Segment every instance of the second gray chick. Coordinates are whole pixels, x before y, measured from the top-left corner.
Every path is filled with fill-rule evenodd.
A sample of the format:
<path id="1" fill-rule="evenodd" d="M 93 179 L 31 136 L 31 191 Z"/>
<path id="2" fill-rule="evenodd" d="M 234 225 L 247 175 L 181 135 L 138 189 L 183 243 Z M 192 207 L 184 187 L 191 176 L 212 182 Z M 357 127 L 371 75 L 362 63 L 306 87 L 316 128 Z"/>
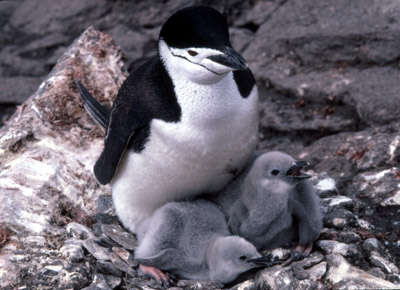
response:
<path id="1" fill-rule="evenodd" d="M 322 228 L 322 216 L 320 207 L 319 198 L 311 184 L 307 179 L 312 176 L 300 172 L 309 163 L 304 161 L 297 161 L 287 154 L 278 151 L 255 155 L 245 171 L 239 176 L 216 198 L 227 217 L 229 226 L 233 234 L 243 237 L 255 245 L 258 250 L 265 249 L 272 249 L 292 242 L 292 259 L 296 260 L 302 257 L 309 255 L 312 249 L 312 243 L 317 239 Z"/>

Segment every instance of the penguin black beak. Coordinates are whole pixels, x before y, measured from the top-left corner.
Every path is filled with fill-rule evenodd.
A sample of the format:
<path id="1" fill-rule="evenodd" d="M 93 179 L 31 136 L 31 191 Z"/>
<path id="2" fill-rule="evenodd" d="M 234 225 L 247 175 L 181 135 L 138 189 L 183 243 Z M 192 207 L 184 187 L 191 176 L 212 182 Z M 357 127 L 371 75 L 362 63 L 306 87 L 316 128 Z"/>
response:
<path id="1" fill-rule="evenodd" d="M 296 161 L 288 170 L 286 174 L 286 176 L 299 180 L 307 179 L 311 177 L 311 175 L 301 172 L 302 169 L 307 166 L 311 164 L 310 163 L 306 161 Z"/>
<path id="2" fill-rule="evenodd" d="M 248 66 L 246 60 L 230 46 L 225 46 L 225 48 L 223 51 L 224 54 L 214 55 L 207 57 L 211 60 L 217 63 L 228 67 L 233 69 L 234 70 L 244 70 L 248 69 Z"/>
<path id="3" fill-rule="evenodd" d="M 266 267 L 271 266 L 277 264 L 276 262 L 272 261 L 272 257 L 269 255 L 267 256 L 262 256 L 258 258 L 249 260 L 250 263 L 254 264 L 254 266 L 259 267 Z"/>

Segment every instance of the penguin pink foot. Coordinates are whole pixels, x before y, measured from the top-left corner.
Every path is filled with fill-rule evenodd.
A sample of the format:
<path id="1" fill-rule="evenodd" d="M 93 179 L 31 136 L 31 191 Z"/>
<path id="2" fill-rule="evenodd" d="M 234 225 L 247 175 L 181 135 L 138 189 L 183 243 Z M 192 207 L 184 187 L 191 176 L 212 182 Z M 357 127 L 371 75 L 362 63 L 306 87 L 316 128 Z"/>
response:
<path id="1" fill-rule="evenodd" d="M 142 274 L 147 275 L 155 279 L 159 284 L 164 286 L 166 287 L 170 285 L 170 280 L 166 274 L 159 269 L 155 267 L 150 266 L 146 266 L 141 264 L 139 266 L 142 273 Z"/>

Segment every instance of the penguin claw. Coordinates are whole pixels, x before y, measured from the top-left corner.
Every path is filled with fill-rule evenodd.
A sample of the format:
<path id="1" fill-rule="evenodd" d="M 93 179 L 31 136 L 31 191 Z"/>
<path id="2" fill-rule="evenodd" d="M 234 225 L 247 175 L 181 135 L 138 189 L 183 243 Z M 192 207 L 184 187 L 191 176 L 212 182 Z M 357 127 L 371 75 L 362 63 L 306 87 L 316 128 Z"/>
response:
<path id="1" fill-rule="evenodd" d="M 140 264 L 140 270 L 142 274 L 149 276 L 155 279 L 159 285 L 164 287 L 166 288 L 171 286 L 172 281 L 169 277 L 169 276 L 159 269 L 151 266 L 147 266 Z"/>
<path id="2" fill-rule="evenodd" d="M 293 242 L 293 245 L 291 251 L 291 258 L 294 260 L 299 260 L 304 258 L 310 255 L 311 252 L 313 247 L 313 243 L 312 242 L 301 245 L 301 244 L 297 242 Z"/>

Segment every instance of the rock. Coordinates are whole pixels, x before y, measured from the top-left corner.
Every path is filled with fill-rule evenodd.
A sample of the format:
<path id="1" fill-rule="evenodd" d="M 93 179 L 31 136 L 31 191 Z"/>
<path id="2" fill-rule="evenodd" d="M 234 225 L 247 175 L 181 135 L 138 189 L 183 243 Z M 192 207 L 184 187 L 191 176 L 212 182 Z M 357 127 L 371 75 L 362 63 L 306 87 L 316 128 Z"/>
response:
<path id="1" fill-rule="evenodd" d="M 116 268 L 121 271 L 128 274 L 128 275 L 132 277 L 136 277 L 138 276 L 136 272 L 128 265 L 117 255 L 113 253 L 111 255 L 111 261 Z"/>
<path id="2" fill-rule="evenodd" d="M 110 260 L 111 258 L 111 251 L 108 249 L 99 245 L 95 240 L 91 239 L 87 239 L 83 241 L 83 245 L 86 250 L 94 257 L 98 260 Z"/>
<path id="3" fill-rule="evenodd" d="M 228 289 L 231 290 L 254 290 L 258 289 L 256 285 L 254 280 L 252 279 L 251 279 L 235 285 L 234 287 Z"/>
<path id="4" fill-rule="evenodd" d="M 369 256 L 371 264 L 379 268 L 388 274 L 399 274 L 399 268 L 393 263 L 387 260 L 381 256 L 378 252 L 374 251 L 372 251 Z"/>
<path id="5" fill-rule="evenodd" d="M 366 239 L 363 244 L 363 249 L 368 252 L 370 253 L 374 251 L 383 252 L 384 246 L 375 238 L 368 238 L 370 239 Z"/>
<path id="6" fill-rule="evenodd" d="M 349 248 L 349 245 L 335 241 L 327 240 L 318 240 L 316 243 L 317 246 L 321 248 L 322 251 L 326 254 L 339 254 L 343 256 L 346 256 L 348 252 Z"/>
<path id="7" fill-rule="evenodd" d="M 69 223 L 66 227 L 67 233 L 72 237 L 83 240 L 89 238 L 94 238 L 94 236 L 91 230 L 87 227 L 83 225 L 78 223 L 72 222 L 73 223 Z"/>
<path id="8" fill-rule="evenodd" d="M 127 232 L 120 226 L 112 224 L 110 225 L 106 225 L 106 224 L 101 226 L 102 232 L 114 241 L 120 245 L 124 247 L 129 250 L 134 250 L 136 246 L 136 240 L 133 235 Z"/>
<path id="9" fill-rule="evenodd" d="M 69 263 L 76 263 L 80 262 L 84 260 L 84 255 L 82 241 L 75 238 L 70 238 L 64 242 L 64 244 L 60 249 L 60 251 Z"/>
<path id="10" fill-rule="evenodd" d="M 116 267 L 113 263 L 101 260 L 97 260 L 96 263 L 96 269 L 101 273 L 107 275 L 113 275 L 118 277 L 122 277 L 123 273 L 123 272 Z"/>
<path id="11" fill-rule="evenodd" d="M 368 272 L 369 273 L 376 277 L 377 277 L 381 279 L 386 279 L 386 275 L 385 274 L 380 268 L 376 267 L 375 268 L 371 268 Z"/>
<path id="12" fill-rule="evenodd" d="M 326 172 L 322 172 L 317 175 L 314 175 L 310 180 L 312 183 L 318 195 L 322 198 L 326 198 L 333 195 L 337 195 L 338 191 L 335 180 L 329 176 Z"/>
<path id="13" fill-rule="evenodd" d="M 357 243 L 361 241 L 361 238 L 357 233 L 349 231 L 345 231 L 347 232 L 341 232 L 339 235 L 339 241 L 342 242 L 349 244 L 350 243 Z"/>
<path id="14" fill-rule="evenodd" d="M 353 226 L 357 227 L 358 226 L 357 219 L 353 213 L 345 209 L 339 208 L 340 209 L 330 211 L 324 218 L 323 221 L 325 226 L 329 227 L 333 227 L 338 229 L 342 229 L 348 226 Z"/>
<path id="15" fill-rule="evenodd" d="M 107 282 L 108 286 L 112 289 L 116 288 L 117 287 L 121 284 L 122 279 L 119 277 L 108 275 L 106 275 L 104 276 Z"/>
<path id="16" fill-rule="evenodd" d="M 177 284 L 178 287 L 181 287 L 185 289 L 200 289 L 198 290 L 205 289 L 203 290 L 211 289 L 209 290 L 216 289 L 221 289 L 223 288 L 223 284 L 204 281 L 184 280 L 179 280 Z"/>
<path id="17" fill-rule="evenodd" d="M 321 280 L 323 278 L 327 271 L 327 264 L 326 262 L 322 262 L 320 263 L 319 263 L 306 270 L 309 276 L 309 279 L 315 281 Z"/>
<path id="18" fill-rule="evenodd" d="M 117 255 L 131 267 L 135 268 L 139 266 L 138 265 L 137 261 L 134 260 L 134 255 L 124 248 L 120 247 L 114 247 L 113 246 L 112 251 Z"/>
<path id="19" fill-rule="evenodd" d="M 341 289 L 343 286 L 347 289 L 358 289 L 362 288 L 369 289 L 395 289 L 399 286 L 384 280 L 376 277 L 366 272 L 352 266 L 340 255 L 335 254 L 331 254 L 327 256 L 327 261 L 329 266 L 328 271 L 326 276 L 326 280 L 332 283 L 333 289 Z"/>
<path id="20" fill-rule="evenodd" d="M 100 274 L 101 273 L 95 273 L 93 277 L 93 282 L 87 287 L 81 289 L 84 290 L 109 290 L 114 289 L 109 286 L 107 281 L 104 275 Z"/>

